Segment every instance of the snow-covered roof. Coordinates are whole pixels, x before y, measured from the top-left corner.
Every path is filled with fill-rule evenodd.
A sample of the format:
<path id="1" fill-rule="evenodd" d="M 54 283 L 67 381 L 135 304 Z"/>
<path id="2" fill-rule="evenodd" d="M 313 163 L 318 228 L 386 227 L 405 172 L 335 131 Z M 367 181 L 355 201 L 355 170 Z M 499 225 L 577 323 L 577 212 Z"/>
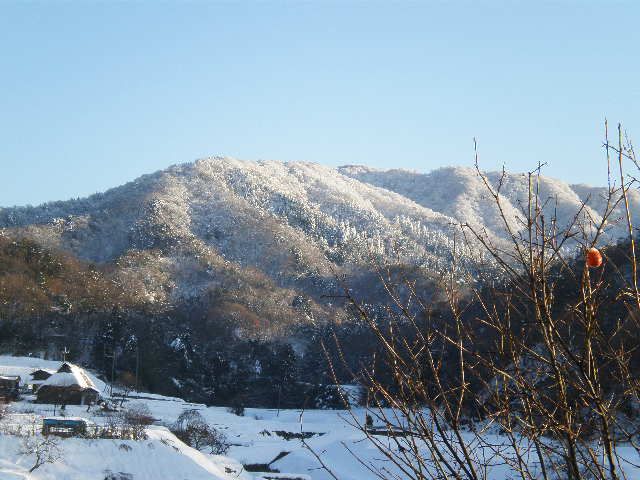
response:
<path id="1" fill-rule="evenodd" d="M 45 386 L 66 387 L 77 386 L 83 389 L 91 389 L 98 391 L 96 387 L 84 370 L 76 365 L 66 362 L 65 361 L 58 371 L 42 383 L 41 388 Z"/>
<path id="2" fill-rule="evenodd" d="M 34 381 L 30 375 L 34 370 L 43 369 L 54 373 L 61 367 L 61 361 L 46 360 L 36 357 L 16 357 L 0 355 L 0 375 L 16 375 L 21 377 L 21 384 L 40 384 L 45 380 L 39 381 Z M 97 378 L 90 372 L 85 370 L 85 372 L 99 391 L 104 391 L 106 385 L 101 380 Z"/>
<path id="3" fill-rule="evenodd" d="M 52 416 L 50 417 L 45 417 L 44 416 L 43 421 L 51 420 L 56 421 L 70 421 L 85 422 L 89 421 L 85 418 L 81 417 L 72 417 L 56 416 Z"/>
<path id="4" fill-rule="evenodd" d="M 44 372 L 52 374 L 56 373 L 56 370 L 52 369 L 40 368 L 31 372 L 30 375 L 33 375 L 38 372 Z"/>

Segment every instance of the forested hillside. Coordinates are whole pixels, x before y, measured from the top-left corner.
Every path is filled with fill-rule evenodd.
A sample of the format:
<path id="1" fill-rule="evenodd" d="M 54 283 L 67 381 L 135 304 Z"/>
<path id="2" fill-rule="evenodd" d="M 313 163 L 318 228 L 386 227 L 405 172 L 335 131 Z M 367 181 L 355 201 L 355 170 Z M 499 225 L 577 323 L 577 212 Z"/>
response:
<path id="1" fill-rule="evenodd" d="M 0 208 L 0 346 L 4 352 L 59 357 L 66 347 L 73 358 L 125 383 L 135 381 L 151 390 L 209 402 L 296 406 L 312 397 L 318 405 L 338 400 L 319 386 L 330 382 L 322 339 L 330 355 L 344 356 L 351 367 L 370 360 L 375 338 L 359 321 L 344 295 L 347 291 L 381 322 L 389 321 L 388 292 L 379 275 L 399 284 L 409 281 L 432 311 L 444 311 L 442 290 L 434 287 L 456 258 L 456 268 L 466 271 L 462 289 L 482 290 L 484 279 L 496 280 L 490 257 L 483 256 L 472 241 L 462 242 L 460 223 L 480 228 L 497 247 L 506 245 L 499 215 L 476 171 L 462 168 L 442 169 L 426 174 L 404 171 L 380 171 L 353 166 L 336 169 L 308 163 L 246 162 L 228 158 L 212 158 L 169 168 L 89 198 L 49 203 L 38 207 Z M 558 225 L 570 224 L 584 200 L 583 221 L 597 223 L 605 191 L 541 177 L 537 195 L 548 200 L 543 208 L 557 216 Z M 527 176 L 507 174 L 501 193 L 505 215 L 516 231 L 523 228 L 522 205 L 529 187 Z M 611 242 L 625 234 L 619 207 L 612 216 L 602 241 Z M 629 191 L 632 213 L 638 215 L 640 202 L 637 192 Z M 341 353 L 334 349 L 334 333 L 350 347 Z M 347 369 L 338 368 L 341 382 L 352 379 Z M 419 315 L 424 306 L 414 301 L 410 308 Z M 579 243 L 568 243 L 566 249 L 577 254 Z M 499 177 L 490 172 L 486 178 L 495 183 Z"/>

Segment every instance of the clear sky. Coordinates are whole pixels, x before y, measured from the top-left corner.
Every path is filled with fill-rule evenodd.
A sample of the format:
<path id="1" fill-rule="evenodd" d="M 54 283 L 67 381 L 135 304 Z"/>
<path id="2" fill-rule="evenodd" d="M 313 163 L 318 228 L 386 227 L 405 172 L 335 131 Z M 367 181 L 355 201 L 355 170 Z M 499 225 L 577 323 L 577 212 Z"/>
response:
<path id="1" fill-rule="evenodd" d="M 248 159 L 306 160 L 332 165 L 362 163 L 381 168 L 406 168 L 424 171 L 447 165 L 472 165 L 472 137 L 478 137 L 483 167 L 527 171 L 539 161 L 549 162 L 546 174 L 574 183 L 605 184 L 602 148 L 603 117 L 624 122 L 630 133 L 640 135 L 640 2 L 378 2 L 280 1 L 242 2 L 9 2 L 0 0 L 0 207 L 89 195 L 178 162 L 219 154 Z"/>

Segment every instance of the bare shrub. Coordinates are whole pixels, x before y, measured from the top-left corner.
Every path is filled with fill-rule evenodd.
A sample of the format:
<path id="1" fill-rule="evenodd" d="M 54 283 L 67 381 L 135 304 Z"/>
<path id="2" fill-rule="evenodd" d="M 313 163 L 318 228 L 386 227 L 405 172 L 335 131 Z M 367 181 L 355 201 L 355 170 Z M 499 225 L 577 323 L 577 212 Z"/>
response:
<path id="1" fill-rule="evenodd" d="M 227 408 L 228 413 L 232 413 L 238 416 L 244 416 L 245 414 L 245 406 L 240 403 L 236 402 L 231 406 Z"/>
<path id="2" fill-rule="evenodd" d="M 122 438 L 129 437 L 135 440 L 145 439 L 146 437 L 145 428 L 153 423 L 154 419 L 147 405 L 141 403 L 132 404 L 121 413 L 119 417 L 122 428 Z"/>
<path id="3" fill-rule="evenodd" d="M 128 408 L 118 412 L 109 412 L 107 415 L 104 411 L 101 416 L 105 418 L 104 423 L 93 427 L 87 430 L 86 437 L 91 438 L 134 440 L 143 440 L 147 438 L 146 431 L 146 427 L 155 421 L 149 409 L 145 404 L 139 403 L 133 403 Z"/>
<path id="4" fill-rule="evenodd" d="M 26 436 L 22 438 L 21 443 L 20 454 L 27 456 L 35 455 L 35 461 L 33 466 L 29 469 L 29 473 L 48 463 L 54 463 L 62 457 L 62 451 L 57 438 L 50 436 Z"/>
<path id="5" fill-rule="evenodd" d="M 228 451 L 229 445 L 226 435 L 213 427 L 208 425 L 200 413 L 194 409 L 183 410 L 170 430 L 182 441 L 188 445 L 198 450 L 208 449 L 213 454 L 223 455 Z"/>
<path id="6" fill-rule="evenodd" d="M 147 426 L 152 424 L 155 420 L 150 411 L 147 405 L 142 403 L 136 403 L 130 405 L 123 413 L 123 417 L 128 424 L 136 425 L 140 425 Z"/>

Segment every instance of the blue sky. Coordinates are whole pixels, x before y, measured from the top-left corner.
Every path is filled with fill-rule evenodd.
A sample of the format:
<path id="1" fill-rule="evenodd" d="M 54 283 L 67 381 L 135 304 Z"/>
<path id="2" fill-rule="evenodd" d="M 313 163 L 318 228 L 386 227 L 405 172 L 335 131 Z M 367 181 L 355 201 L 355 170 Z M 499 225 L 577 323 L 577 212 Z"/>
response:
<path id="1" fill-rule="evenodd" d="M 546 173 L 573 183 L 605 184 L 606 169 L 601 148 L 603 118 L 623 122 L 631 134 L 640 132 L 640 27 L 640 2 L 292 2 L 0 2 L 0 206 L 30 204 L 91 194 L 173 164 L 221 153 L 246 159 L 306 160 L 332 165 L 362 163 L 381 168 L 406 168 L 426 171 L 446 165 L 472 165 L 472 137 L 478 137 L 483 167 L 527 171 L 539 161 L 549 162 Z"/>

